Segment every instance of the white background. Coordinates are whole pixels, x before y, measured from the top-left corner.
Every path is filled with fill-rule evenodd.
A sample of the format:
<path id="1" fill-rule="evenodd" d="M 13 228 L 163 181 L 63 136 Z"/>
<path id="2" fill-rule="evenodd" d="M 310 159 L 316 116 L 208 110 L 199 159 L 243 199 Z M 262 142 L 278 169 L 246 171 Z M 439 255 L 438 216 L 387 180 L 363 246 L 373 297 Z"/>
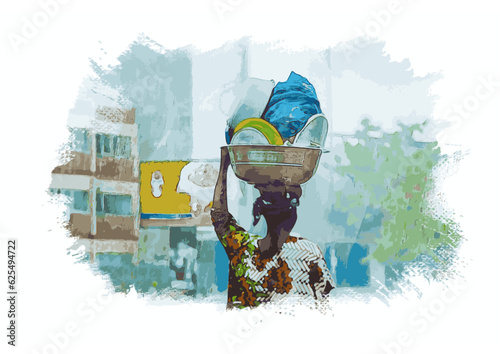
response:
<path id="1" fill-rule="evenodd" d="M 290 48 L 324 48 L 352 38 L 376 17 L 371 12 L 389 9 L 389 1 L 356 2 L 231 0 L 232 10 L 219 17 L 211 1 L 118 1 L 72 0 L 58 8 L 45 26 L 15 51 L 8 38 L 9 33 L 20 34 L 24 18 L 31 20 L 42 8 L 37 1 L 3 2 L 0 17 L 2 116 L 0 132 L 1 180 L 0 229 L 1 235 L 0 284 L 6 284 L 5 239 L 11 236 L 19 240 L 18 348 L 13 349 L 6 345 L 7 301 L 0 301 L 0 352 L 32 353 L 145 352 L 228 352 L 227 338 L 238 339 L 238 323 L 248 320 L 248 314 L 223 313 L 221 305 L 206 304 L 169 306 L 137 299 L 137 294 L 113 295 L 107 305 L 100 306 L 98 294 L 106 282 L 65 254 L 69 242 L 56 222 L 62 210 L 47 202 L 46 189 L 50 182 L 50 173 L 57 161 L 57 149 L 67 138 L 65 125 L 68 111 L 73 105 L 82 78 L 90 72 L 88 58 L 98 57 L 102 47 L 114 59 L 142 32 L 170 50 L 192 44 L 203 50 L 217 48 L 229 40 L 250 34 L 255 41 L 277 41 Z M 384 353 L 383 345 L 396 341 L 401 333 L 408 333 L 405 345 L 391 346 L 393 353 L 428 353 L 455 352 L 493 353 L 498 351 L 500 327 L 498 271 L 498 159 L 500 87 L 497 86 L 489 99 L 482 100 L 471 115 L 448 130 L 447 141 L 471 150 L 454 175 L 447 179 L 441 191 L 448 205 L 454 209 L 467 241 L 461 249 L 466 285 L 456 291 L 458 296 L 444 304 L 440 299 L 445 288 L 439 284 L 420 284 L 424 294 L 420 299 L 413 295 L 394 299 L 389 307 L 377 302 L 367 304 L 354 300 L 335 304 L 335 318 L 302 312 L 295 316 L 270 315 L 234 347 L 235 352 L 314 351 L 345 353 Z M 386 51 L 397 61 L 409 58 L 416 75 L 442 71 L 444 78 L 432 88 L 439 97 L 434 114 L 438 117 L 473 94 L 481 76 L 499 82 L 499 13 L 490 1 L 401 1 L 402 12 L 392 17 L 387 26 L 381 26 L 379 38 L 386 41 Z M 410 323 L 419 307 L 432 310 L 432 304 L 443 305 L 425 328 Z M 67 340 L 60 333 L 73 322 L 79 333 Z M 99 310 L 89 311 L 88 299 L 98 299 Z M 61 342 L 61 349 L 51 345 L 54 334 Z"/>

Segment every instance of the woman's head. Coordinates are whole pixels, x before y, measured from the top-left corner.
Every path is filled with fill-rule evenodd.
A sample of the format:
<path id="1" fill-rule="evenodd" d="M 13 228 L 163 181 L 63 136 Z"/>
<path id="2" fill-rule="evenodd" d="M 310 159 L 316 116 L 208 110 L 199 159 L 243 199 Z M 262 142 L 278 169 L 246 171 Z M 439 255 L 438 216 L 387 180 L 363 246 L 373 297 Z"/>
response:
<path id="1" fill-rule="evenodd" d="M 255 226 L 262 216 L 265 218 L 269 229 L 279 229 L 285 231 L 290 232 L 295 224 L 297 217 L 296 207 L 299 205 L 299 201 L 302 191 L 300 186 L 287 186 L 279 182 L 271 184 L 261 185 L 255 185 L 261 194 L 254 203 L 253 213 Z"/>

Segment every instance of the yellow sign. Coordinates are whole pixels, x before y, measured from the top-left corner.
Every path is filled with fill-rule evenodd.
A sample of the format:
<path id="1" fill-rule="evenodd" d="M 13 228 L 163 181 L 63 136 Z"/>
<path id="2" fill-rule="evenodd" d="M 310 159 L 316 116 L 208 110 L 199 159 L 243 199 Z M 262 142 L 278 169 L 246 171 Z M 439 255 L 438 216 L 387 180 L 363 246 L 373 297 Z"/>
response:
<path id="1" fill-rule="evenodd" d="M 164 162 L 147 162 L 141 163 L 140 170 L 141 170 L 140 187 L 141 212 L 149 214 L 181 214 L 190 213 L 191 209 L 190 204 L 190 195 L 177 193 L 177 187 L 178 186 L 181 169 L 189 163 L 185 161 L 166 161 Z"/>

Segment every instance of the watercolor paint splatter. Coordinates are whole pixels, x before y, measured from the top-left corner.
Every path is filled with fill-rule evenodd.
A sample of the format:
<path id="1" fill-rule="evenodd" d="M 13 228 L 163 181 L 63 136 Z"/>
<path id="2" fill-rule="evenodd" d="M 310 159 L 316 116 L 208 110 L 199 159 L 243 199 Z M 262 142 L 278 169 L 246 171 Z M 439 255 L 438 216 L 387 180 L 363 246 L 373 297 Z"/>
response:
<path id="1" fill-rule="evenodd" d="M 430 92 L 431 86 L 442 77 L 438 74 L 414 76 L 409 60 L 394 62 L 384 52 L 384 42 L 370 42 L 354 53 L 341 44 L 322 50 L 287 51 L 275 44 L 259 44 L 245 38 L 204 53 L 192 47 L 167 49 L 142 35 L 122 53 L 112 65 L 102 64 L 99 58 L 90 59 L 93 75 L 83 78 L 79 94 L 68 117 L 70 140 L 63 150 L 60 165 L 53 169 L 50 193 L 68 206 L 64 224 L 74 239 L 77 259 L 90 265 L 96 274 L 106 277 L 116 292 L 128 292 L 132 289 L 145 296 L 167 296 L 177 299 L 222 301 L 228 290 L 228 258 L 212 226 L 210 212 L 219 166 L 219 147 L 225 145 L 225 125 L 230 112 L 243 106 L 239 100 L 250 78 L 274 83 L 285 80 L 290 71 L 300 72 L 314 85 L 330 128 L 315 176 L 304 185 L 294 232 L 319 245 L 336 287 L 330 298 L 356 295 L 389 301 L 391 293 L 408 291 L 411 275 L 418 274 L 433 282 L 459 276 L 457 251 L 464 239 L 452 211 L 441 198 L 439 186 L 453 167 L 466 155 L 461 151 L 443 155 L 435 137 L 442 127 L 433 117 L 434 98 Z M 252 234 L 265 233 L 265 224 L 252 225 L 252 207 L 259 191 L 233 176 L 228 176 L 228 197 L 234 217 Z"/>

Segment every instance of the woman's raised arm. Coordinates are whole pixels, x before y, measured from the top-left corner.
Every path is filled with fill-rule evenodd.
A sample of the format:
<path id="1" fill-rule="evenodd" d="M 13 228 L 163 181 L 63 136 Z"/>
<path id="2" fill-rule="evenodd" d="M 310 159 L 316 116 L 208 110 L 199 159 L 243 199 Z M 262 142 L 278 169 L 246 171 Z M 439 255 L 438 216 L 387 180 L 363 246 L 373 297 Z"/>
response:
<path id="1" fill-rule="evenodd" d="M 227 171 L 230 164 L 230 158 L 228 150 L 226 146 L 222 146 L 221 149 L 221 160 L 218 179 L 215 187 L 213 201 L 213 209 L 219 211 L 224 212 L 228 212 L 227 199 Z"/>

